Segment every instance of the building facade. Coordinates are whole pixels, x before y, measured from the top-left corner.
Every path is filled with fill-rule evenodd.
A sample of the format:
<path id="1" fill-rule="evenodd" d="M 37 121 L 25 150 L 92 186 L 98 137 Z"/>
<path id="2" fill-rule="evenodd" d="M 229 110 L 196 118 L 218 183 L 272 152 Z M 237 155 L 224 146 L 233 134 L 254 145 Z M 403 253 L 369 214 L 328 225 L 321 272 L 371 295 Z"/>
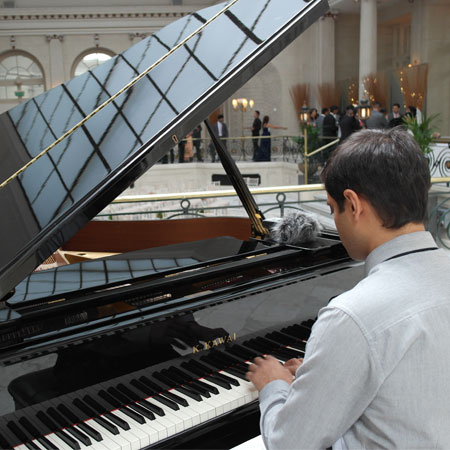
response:
<path id="1" fill-rule="evenodd" d="M 427 114 L 439 114 L 436 124 L 442 135 L 450 135 L 450 28 L 447 21 L 450 16 L 450 0 L 330 0 L 330 11 L 313 25 L 232 96 L 251 98 L 262 115 L 269 115 L 272 123 L 288 127 L 288 134 L 298 134 L 298 102 L 320 109 L 335 103 L 342 108 L 349 103 L 356 103 L 363 97 L 378 101 L 389 111 L 393 103 L 400 103 L 402 107 L 415 106 Z M 0 111 L 4 111 L 24 100 L 66 81 L 102 60 L 118 53 L 174 20 L 196 10 L 219 2 L 208 0 L 165 0 L 156 1 L 134 0 L 0 0 Z M 242 119 L 246 127 L 251 125 L 252 113 L 233 111 L 230 99 L 221 107 L 233 136 L 242 135 Z"/>

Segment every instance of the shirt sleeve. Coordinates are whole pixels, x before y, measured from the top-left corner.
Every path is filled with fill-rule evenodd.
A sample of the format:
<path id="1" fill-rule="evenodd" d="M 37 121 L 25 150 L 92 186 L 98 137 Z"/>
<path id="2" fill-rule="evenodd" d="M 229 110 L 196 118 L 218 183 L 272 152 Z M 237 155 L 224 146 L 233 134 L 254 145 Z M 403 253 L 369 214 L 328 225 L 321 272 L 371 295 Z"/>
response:
<path id="1" fill-rule="evenodd" d="M 265 386 L 260 395 L 261 425 L 262 436 L 267 449 L 315 449 L 331 447 L 357 421 L 374 397 L 380 385 L 381 369 L 360 326 L 345 312 L 338 308 L 328 307 L 322 310 L 314 327 L 307 345 L 304 361 L 297 371 L 295 380 L 291 385 L 281 380 L 274 381 Z"/>

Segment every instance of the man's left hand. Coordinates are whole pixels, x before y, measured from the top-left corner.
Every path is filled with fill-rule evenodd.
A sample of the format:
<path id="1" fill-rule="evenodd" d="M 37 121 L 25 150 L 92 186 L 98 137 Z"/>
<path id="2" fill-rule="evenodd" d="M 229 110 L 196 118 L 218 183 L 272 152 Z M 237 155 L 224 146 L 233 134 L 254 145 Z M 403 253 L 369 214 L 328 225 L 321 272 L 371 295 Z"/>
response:
<path id="1" fill-rule="evenodd" d="M 254 363 L 249 366 L 249 370 L 246 375 L 246 378 L 253 383 L 257 390 L 260 391 L 270 382 L 278 379 L 283 380 L 290 384 L 293 380 L 293 377 L 289 370 L 285 367 L 277 360 L 273 356 L 268 356 L 264 358 L 258 357 L 254 359 Z"/>

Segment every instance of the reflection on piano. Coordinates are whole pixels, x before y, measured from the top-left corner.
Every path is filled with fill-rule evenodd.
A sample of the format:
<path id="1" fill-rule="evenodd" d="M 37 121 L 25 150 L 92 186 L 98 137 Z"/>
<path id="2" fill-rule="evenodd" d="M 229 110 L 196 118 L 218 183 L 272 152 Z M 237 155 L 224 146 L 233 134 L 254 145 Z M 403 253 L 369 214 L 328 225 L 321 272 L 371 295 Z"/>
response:
<path id="1" fill-rule="evenodd" d="M 244 238 L 225 236 L 134 251 L 37 272 L 32 271 L 71 237 L 134 180 L 163 156 L 170 147 L 235 91 L 327 9 L 326 1 L 254 0 L 250 11 L 246 0 L 234 0 L 227 5 L 217 5 L 181 19 L 95 69 L 41 95 L 0 116 L 1 154 L 0 183 L 0 205 L 5 217 L 1 224 L 0 287 L 0 448 L 57 449 L 228 448 L 259 433 L 257 394 L 245 377 L 248 361 L 258 355 L 271 354 L 281 361 L 302 356 L 316 313 L 332 297 L 352 287 L 361 276 L 360 267 L 353 265 L 335 234 L 323 232 L 315 241 L 301 247 L 274 243 L 268 237 L 259 211 L 235 165 L 216 137 L 212 135 L 222 162 L 249 215 L 253 235 Z M 227 35 L 227 46 L 219 56 L 211 48 L 221 41 Z M 22 172 L 21 167 L 38 155 L 38 159 Z M 114 96 L 128 83 L 132 83 L 120 95 Z"/>

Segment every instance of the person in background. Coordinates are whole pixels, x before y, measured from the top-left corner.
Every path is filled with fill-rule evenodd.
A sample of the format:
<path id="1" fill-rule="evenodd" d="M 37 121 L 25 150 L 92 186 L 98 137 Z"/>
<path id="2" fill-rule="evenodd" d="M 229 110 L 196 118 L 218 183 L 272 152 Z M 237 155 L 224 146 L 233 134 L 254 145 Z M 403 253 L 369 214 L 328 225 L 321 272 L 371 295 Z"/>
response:
<path id="1" fill-rule="evenodd" d="M 195 148 L 195 158 L 196 156 L 198 162 L 203 162 L 203 160 L 201 156 L 201 134 L 202 128 L 200 124 L 194 128 L 194 129 L 192 133 L 193 143 L 193 144 Z"/>
<path id="2" fill-rule="evenodd" d="M 229 137 L 227 125 L 224 122 L 224 118 L 223 114 L 219 114 L 217 122 L 211 127 L 215 133 L 219 138 L 222 144 L 225 149 L 227 148 L 227 142 L 225 138 Z M 216 150 L 212 141 L 209 146 L 211 157 L 212 162 L 215 162 L 216 156 Z"/>
<path id="3" fill-rule="evenodd" d="M 317 127 L 318 112 L 316 108 L 312 108 L 310 111 L 309 124 L 310 125 L 313 127 Z"/>
<path id="4" fill-rule="evenodd" d="M 271 137 L 270 129 L 282 129 L 287 130 L 287 128 L 285 127 L 274 125 L 269 122 L 269 116 L 265 115 L 263 119 L 262 126 L 263 131 L 262 134 L 261 143 L 257 153 L 255 161 L 271 161 L 271 140 L 270 135 Z"/>
<path id="5" fill-rule="evenodd" d="M 444 251 L 438 248 L 431 234 L 424 229 L 428 214 L 428 192 L 431 184 L 428 163 L 413 137 L 400 128 L 381 130 L 364 130 L 350 135 L 331 156 L 322 174 L 327 194 L 327 201 L 343 244 L 352 258 L 365 261 L 365 278 L 352 289 L 332 299 L 319 313 L 306 346 L 304 358 L 288 360 L 283 365 L 273 357 L 256 358 L 246 376 L 260 392 L 261 430 L 266 449 L 324 449 L 332 446 L 336 449 L 447 449 L 450 442 L 450 359 L 447 354 L 450 337 L 450 259 Z"/>
<path id="6" fill-rule="evenodd" d="M 389 127 L 393 128 L 397 126 L 402 125 L 403 122 L 401 113 L 400 112 L 400 106 L 397 102 L 392 107 L 392 112 L 388 115 Z"/>
<path id="7" fill-rule="evenodd" d="M 316 123 L 319 131 L 319 136 L 323 136 L 323 126 L 326 115 L 329 115 L 330 111 L 329 112 L 329 108 L 322 108 L 321 113 L 317 119 Z"/>
<path id="8" fill-rule="evenodd" d="M 353 133 L 361 129 L 360 123 L 355 117 L 355 109 L 352 105 L 348 105 L 346 109 L 346 114 L 341 117 L 339 125 L 341 134 L 340 141 L 343 141 Z"/>
<path id="9" fill-rule="evenodd" d="M 253 138 L 252 140 L 253 148 L 253 161 L 256 161 L 256 156 L 258 151 L 259 145 L 259 137 L 261 129 L 262 123 L 261 125 L 260 115 L 260 111 L 256 110 L 254 112 L 254 120 L 251 129 L 252 134 Z"/>
<path id="10" fill-rule="evenodd" d="M 193 131 L 192 131 L 186 136 L 185 140 L 184 155 L 184 161 L 187 162 L 192 162 L 193 160 L 193 153 L 194 155 L 193 148 L 193 140 L 192 135 L 193 137 Z"/>
<path id="11" fill-rule="evenodd" d="M 370 117 L 366 120 L 366 127 L 369 129 L 382 129 L 386 128 L 388 124 L 386 119 L 384 115 L 380 110 L 381 106 L 379 102 L 374 102 L 372 105 L 372 109 Z"/>

